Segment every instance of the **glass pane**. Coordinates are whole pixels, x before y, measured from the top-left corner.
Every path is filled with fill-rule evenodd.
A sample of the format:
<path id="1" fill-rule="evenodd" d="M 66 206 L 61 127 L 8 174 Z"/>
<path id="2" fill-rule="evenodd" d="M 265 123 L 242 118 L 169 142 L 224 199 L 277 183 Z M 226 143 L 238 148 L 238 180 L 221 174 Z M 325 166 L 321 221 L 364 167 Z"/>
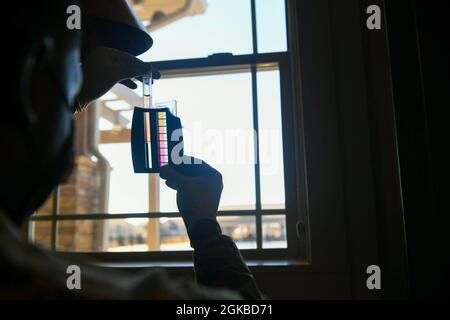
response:
<path id="1" fill-rule="evenodd" d="M 280 52 L 287 50 L 286 21 L 285 10 L 285 0 L 256 0 L 257 33 L 258 47 L 258 53 Z"/>
<path id="2" fill-rule="evenodd" d="M 285 203 L 284 176 L 283 153 L 281 110 L 280 81 L 279 70 L 270 70 L 268 71 L 258 71 L 257 75 L 258 93 L 258 101 L 259 133 L 261 188 L 261 200 L 263 209 L 285 209 Z"/>
<path id="3" fill-rule="evenodd" d="M 142 218 L 131 218 L 127 219 L 115 219 L 94 221 L 90 220 L 62 221 L 58 222 L 57 243 L 57 250 L 62 251 L 89 252 L 135 252 L 158 251 L 177 251 L 192 250 L 190 244 L 185 227 L 181 218 L 156 218 L 152 219 Z"/>
<path id="4" fill-rule="evenodd" d="M 223 176 L 224 188 L 219 210 L 255 209 L 254 166 L 254 138 L 252 106 L 251 72 L 240 73 L 172 78 L 161 80 L 155 83 L 154 96 L 155 101 L 177 100 L 178 114 L 182 121 L 185 147 L 185 154 L 201 158 L 221 172 Z M 161 181 L 160 196 L 160 210 L 164 212 L 176 211 L 175 192 L 171 190 Z"/>
<path id="5" fill-rule="evenodd" d="M 107 202 L 107 213 L 140 213 L 149 211 L 149 175 L 143 174 L 134 174 L 131 156 L 131 148 L 129 143 L 118 143 L 116 144 L 103 144 L 99 146 L 99 150 L 108 162 L 111 167 L 109 178 L 109 184 Z"/>
<path id="6" fill-rule="evenodd" d="M 149 175 L 134 175 L 131 157 L 131 150 L 130 143 L 112 143 L 99 145 L 99 151 L 96 156 L 80 155 L 76 157 L 75 164 L 70 177 L 66 183 L 60 185 L 59 194 L 59 214 L 64 215 L 94 213 L 140 213 L 149 211 Z"/>
<path id="7" fill-rule="evenodd" d="M 272 216 L 262 216 L 262 226 L 263 248 L 287 248 L 286 227 L 286 220 L 284 215 L 276 215 Z"/>
<path id="8" fill-rule="evenodd" d="M 212 54 L 217 53 L 250 54 L 252 51 L 251 11 L 250 0 L 209 0 L 207 1 L 197 1 L 197 8 L 187 15 L 150 33 L 155 43 L 151 49 L 140 57 L 145 61 L 155 61 L 206 57 Z"/>
<path id="9" fill-rule="evenodd" d="M 36 221 L 30 223 L 30 241 L 46 249 L 50 249 L 51 245 L 51 233 L 52 235 L 51 228 L 52 222 L 50 221 Z"/>
<path id="10" fill-rule="evenodd" d="M 36 211 L 34 215 L 38 216 L 47 215 L 52 215 L 53 213 L 53 193 L 52 193 L 42 206 Z"/>
<path id="11" fill-rule="evenodd" d="M 57 223 L 57 230 L 56 249 L 59 251 L 77 251 L 82 252 L 101 251 L 105 244 L 106 226 L 106 221 L 77 220 L 71 221 L 73 220 L 66 221 L 64 220 Z"/>
<path id="12" fill-rule="evenodd" d="M 183 220 L 180 218 L 160 218 L 160 251 L 173 251 L 188 250 L 192 250 L 185 226 Z"/>
<path id="13" fill-rule="evenodd" d="M 254 216 L 224 216 L 218 218 L 223 234 L 230 236 L 234 240 L 236 244 L 239 249 L 254 249 L 257 247 L 256 240 L 256 221 Z"/>
<path id="14" fill-rule="evenodd" d="M 136 252 L 159 251 L 187 251 L 192 250 L 182 218 L 130 218 L 128 219 L 92 220 L 62 220 L 57 223 L 57 251 L 83 252 Z M 256 248 L 256 225 L 254 216 L 248 216 L 242 217 L 235 216 L 231 217 L 219 217 L 219 222 L 224 234 L 234 238 L 239 249 L 251 249 Z M 46 225 L 40 225 L 40 229 L 34 229 L 39 231 L 40 241 L 44 243 L 45 236 L 50 235 L 50 224 Z M 46 243 L 50 246 L 49 239 Z"/>
<path id="15" fill-rule="evenodd" d="M 119 113 L 121 117 L 122 117 L 127 120 L 127 124 L 125 128 L 127 129 L 131 129 L 133 113 L 133 110 L 125 110 L 127 111 L 122 111 Z"/>

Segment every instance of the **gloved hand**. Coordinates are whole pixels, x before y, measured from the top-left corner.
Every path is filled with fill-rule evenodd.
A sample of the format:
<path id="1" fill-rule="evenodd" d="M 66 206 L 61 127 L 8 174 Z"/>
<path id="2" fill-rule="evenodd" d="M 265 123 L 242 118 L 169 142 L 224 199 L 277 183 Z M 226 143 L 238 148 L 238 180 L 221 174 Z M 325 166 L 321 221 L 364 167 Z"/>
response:
<path id="1" fill-rule="evenodd" d="M 222 176 L 219 172 L 204 162 L 198 159 L 190 157 L 185 157 L 183 163 L 190 163 L 188 164 L 162 166 L 160 173 L 160 177 L 165 180 L 167 186 L 177 191 L 177 202 L 178 208 L 183 218 L 189 237 L 192 239 L 194 229 L 197 223 L 202 220 L 211 220 L 216 222 L 217 212 L 223 187 Z"/>
<path id="2" fill-rule="evenodd" d="M 73 113 L 80 112 L 92 101 L 100 97 L 110 90 L 116 83 L 120 82 L 133 90 L 137 87 L 135 83 L 129 79 L 144 75 L 152 71 L 154 79 L 158 79 L 160 75 L 159 72 L 152 70 L 151 63 L 144 62 L 132 55 L 125 52 L 110 48 L 102 47 L 98 47 L 93 50 L 82 64 L 83 76 L 84 80 L 81 90 L 76 99 L 73 110 Z"/>

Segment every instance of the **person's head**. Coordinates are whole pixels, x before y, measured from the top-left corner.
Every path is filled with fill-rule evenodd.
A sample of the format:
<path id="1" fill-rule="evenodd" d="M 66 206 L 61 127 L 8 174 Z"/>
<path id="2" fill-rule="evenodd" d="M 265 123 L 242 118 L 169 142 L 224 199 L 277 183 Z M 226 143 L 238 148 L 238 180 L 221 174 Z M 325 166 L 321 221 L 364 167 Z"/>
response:
<path id="1" fill-rule="evenodd" d="M 4 80 L 0 121 L 0 209 L 8 213 L 14 222 L 19 223 L 28 215 L 32 213 L 44 202 L 55 186 L 65 178 L 70 171 L 72 162 L 72 132 L 73 128 L 72 109 L 73 99 L 80 89 L 82 78 L 80 63 L 80 30 L 69 30 L 66 23 L 69 16 L 66 9 L 71 5 L 77 5 L 79 1 L 51 0 L 34 0 L 25 3 L 17 1 L 2 12 L 1 35 L 3 44 L 2 49 L 4 54 L 3 65 L 9 67 L 2 73 Z"/>

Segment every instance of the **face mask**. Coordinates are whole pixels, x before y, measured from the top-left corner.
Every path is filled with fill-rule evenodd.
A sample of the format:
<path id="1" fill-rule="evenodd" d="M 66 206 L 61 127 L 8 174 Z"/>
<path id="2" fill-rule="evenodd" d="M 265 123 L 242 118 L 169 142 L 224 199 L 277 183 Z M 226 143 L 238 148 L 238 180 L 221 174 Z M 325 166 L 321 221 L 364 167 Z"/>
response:
<path id="1" fill-rule="evenodd" d="M 34 173 L 33 177 L 34 181 L 29 191 L 31 194 L 26 198 L 30 201 L 24 204 L 19 213 L 31 213 L 39 208 L 56 186 L 67 180 L 73 167 L 74 154 L 73 147 L 74 132 L 73 119 L 70 123 L 70 132 L 60 148 L 56 156 L 51 161 L 51 163 L 45 162 L 42 151 L 40 148 L 42 144 L 37 141 L 36 137 L 33 133 L 32 123 L 25 121 L 21 121 L 19 128 L 21 127 L 21 131 L 25 138 L 30 157 L 33 163 Z M 64 94 L 64 90 L 50 69 L 48 71 L 50 77 L 54 84 L 55 89 L 62 99 L 63 103 L 60 107 L 65 109 L 70 113 L 71 108 L 68 104 L 69 98 Z M 23 115 L 21 119 L 28 119 L 27 115 Z M 26 110 L 32 110 L 29 108 L 23 108 L 23 113 Z M 25 217 L 18 217 L 19 222 Z"/>

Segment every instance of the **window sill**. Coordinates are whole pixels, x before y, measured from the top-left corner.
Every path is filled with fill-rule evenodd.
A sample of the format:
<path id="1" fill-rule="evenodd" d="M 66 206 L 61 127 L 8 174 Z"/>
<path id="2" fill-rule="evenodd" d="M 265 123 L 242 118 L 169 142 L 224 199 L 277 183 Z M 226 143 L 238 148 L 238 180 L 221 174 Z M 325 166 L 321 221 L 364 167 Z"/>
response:
<path id="1" fill-rule="evenodd" d="M 110 268 L 124 269 L 129 270 L 138 269 L 157 268 L 180 269 L 193 269 L 193 261 L 181 261 L 173 262 L 163 261 L 161 262 L 99 262 L 94 264 L 99 267 Z M 246 262 L 248 266 L 252 269 L 268 269 L 287 268 L 296 267 L 294 268 L 302 267 L 306 267 L 310 266 L 307 262 L 300 260 L 296 260 L 291 260 L 247 260 Z"/>

